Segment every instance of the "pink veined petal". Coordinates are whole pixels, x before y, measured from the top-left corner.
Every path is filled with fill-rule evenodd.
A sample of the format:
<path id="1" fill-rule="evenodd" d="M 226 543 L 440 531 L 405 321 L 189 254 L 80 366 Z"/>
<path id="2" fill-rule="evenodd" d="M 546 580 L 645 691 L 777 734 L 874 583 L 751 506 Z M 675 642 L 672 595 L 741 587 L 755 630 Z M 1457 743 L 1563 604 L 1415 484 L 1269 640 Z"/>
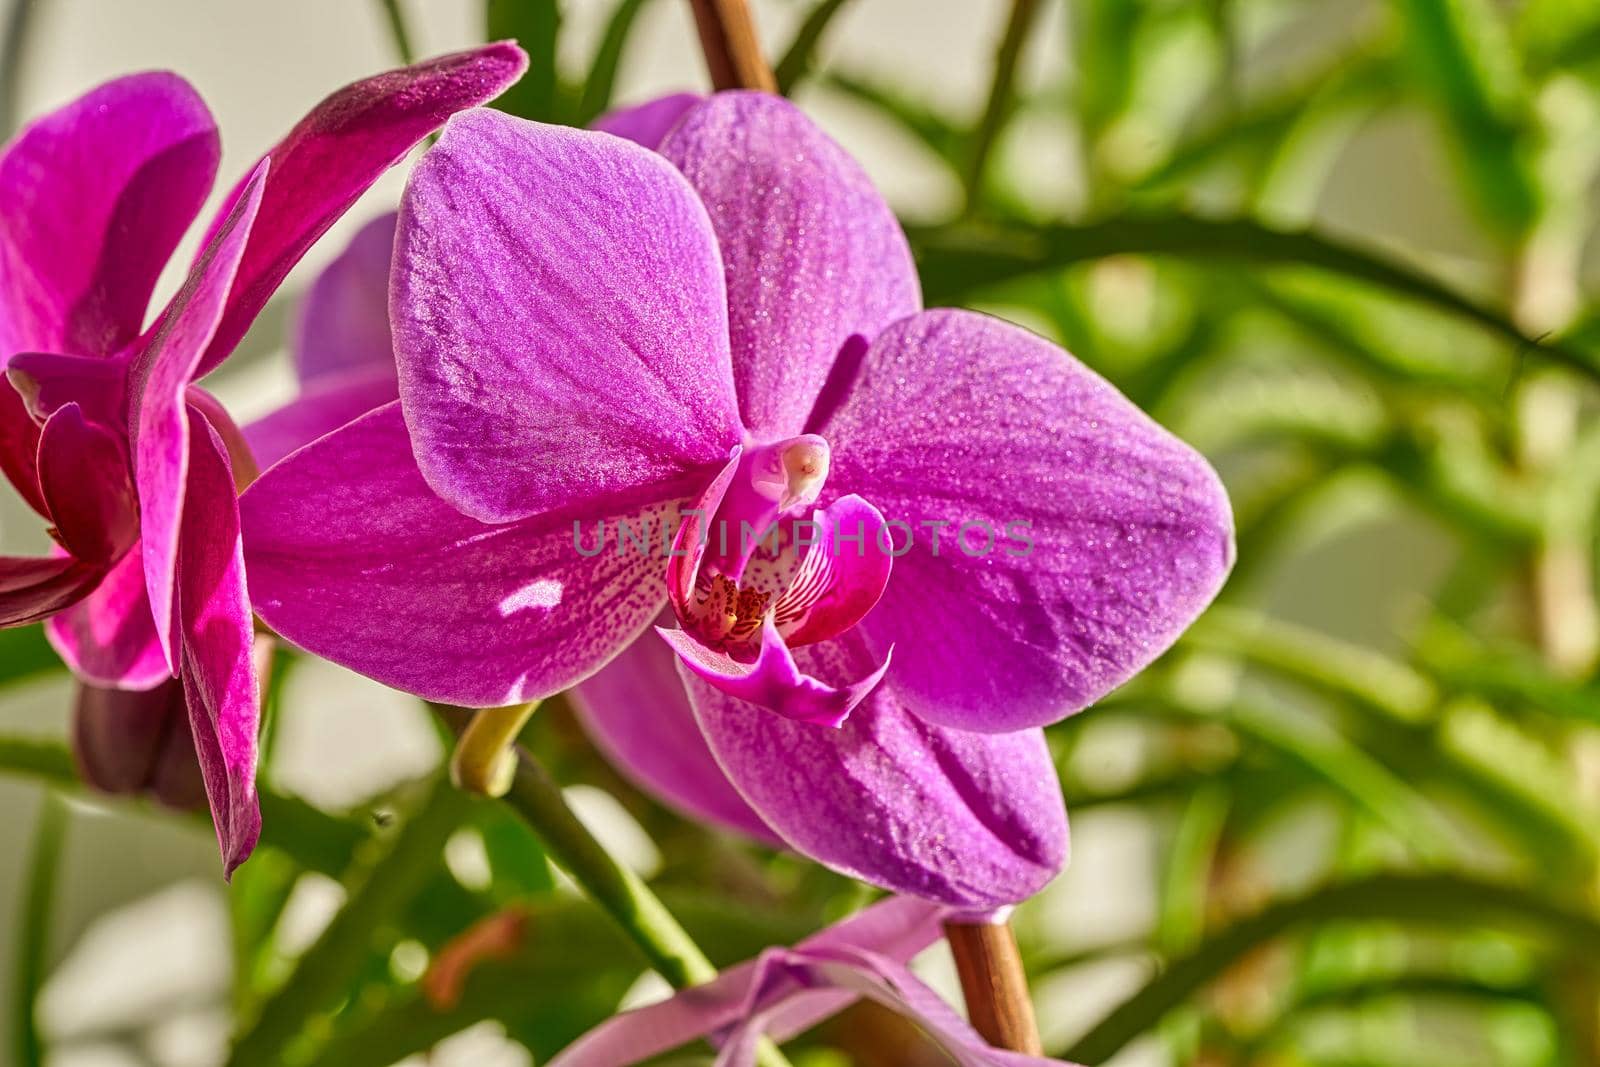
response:
<path id="1" fill-rule="evenodd" d="M 678 173 L 654 154 L 614 137 L 520 120 L 481 109 L 457 116 L 414 170 L 402 204 L 394 267 L 392 308 L 403 403 L 420 467 L 434 490 L 457 508 L 485 522 L 509 522 L 581 501 L 629 495 L 723 461 L 741 436 L 727 356 L 726 310 L 716 246 L 704 209 Z"/>
<path id="2" fill-rule="evenodd" d="M 127 364 L 123 359 L 26 352 L 13 355 L 6 365 L 6 375 L 12 386 L 22 398 L 32 418 L 40 424 L 66 403 L 77 403 L 89 419 L 107 426 L 119 426 L 126 412 Z"/>
<path id="3" fill-rule="evenodd" d="M 37 455 L 40 428 L 29 415 L 24 401 L 7 379 L 0 379 L 0 470 L 23 498 L 38 513 L 48 519 L 48 509 L 37 481 Z"/>
<path id="4" fill-rule="evenodd" d="M 244 434 L 259 465 L 265 470 L 294 451 L 376 409 L 398 399 L 398 386 L 392 369 L 373 372 L 355 371 L 339 375 L 329 374 L 320 377 L 294 400 L 245 427 Z"/>
<path id="5" fill-rule="evenodd" d="M 783 844 L 752 811 L 725 777 L 706 745 L 689 705 L 676 669 L 674 653 L 647 633 L 570 693 L 588 735 L 615 766 L 639 786 L 690 817 L 722 826 L 778 848 Z"/>
<path id="6" fill-rule="evenodd" d="M 307 250 L 346 211 L 373 182 L 455 112 L 490 101 L 519 78 L 527 66 L 527 57 L 513 42 L 501 42 L 428 60 L 351 84 L 320 102 L 262 161 L 271 160 L 271 173 L 262 202 L 259 225 L 253 231 L 225 312 L 198 370 L 203 376 L 229 355 L 274 291 Z M 249 183 L 246 178 L 227 203 L 235 203 Z"/>
<path id="7" fill-rule="evenodd" d="M 237 498 L 224 443 L 199 413 L 191 409 L 186 413 L 192 421 L 187 497 L 191 505 L 183 510 L 177 577 L 181 624 L 182 678 L 193 738 L 227 876 L 251 854 L 260 832 L 260 813 L 255 787 L 260 697 L 252 659 L 253 618 L 247 597 Z"/>
<path id="8" fill-rule="evenodd" d="M 701 94 L 683 92 L 662 96 L 641 104 L 609 111 L 592 122 L 592 129 L 628 139 L 650 150 L 657 150 L 667 134 L 689 110 L 706 99 Z"/>
<path id="9" fill-rule="evenodd" d="M 172 678 L 157 637 L 147 592 L 141 554 L 136 544 L 112 567 L 92 593 L 45 623 L 46 636 L 73 674 L 90 686 L 138 690 L 148 690 Z"/>
<path id="10" fill-rule="evenodd" d="M 157 277 L 210 190 L 220 152 L 215 122 L 192 87 L 172 73 L 154 72 L 128 76 L 102 85 L 60 109 L 31 123 L 0 156 L 0 360 L 25 350 L 64 352 L 84 356 L 107 356 L 127 345 L 139 333 Z"/>
<path id="11" fill-rule="evenodd" d="M 1089 704 L 1132 676 L 1165 650 L 1214 597 L 1233 563 L 1232 521 L 1225 491 L 1205 460 L 1064 351 L 1019 327 L 976 313 L 939 309 L 891 326 L 866 352 L 848 394 L 823 430 L 834 449 L 830 485 L 861 494 L 915 532 L 915 548 L 895 562 L 895 576 L 879 605 L 862 625 L 877 647 L 896 647 L 896 688 L 910 710 L 934 723 L 987 732 L 1011 731 L 1052 722 Z"/>
<path id="12" fill-rule="evenodd" d="M 203 809 L 208 799 L 190 728 L 182 683 L 169 678 L 154 688 L 143 692 L 81 684 L 72 719 L 72 749 L 81 778 L 101 792 L 124 795 L 149 792 L 160 804 L 180 810 Z"/>
<path id="13" fill-rule="evenodd" d="M 775 622 L 790 648 L 832 638 L 852 628 L 874 608 L 890 581 L 894 552 L 898 551 L 893 530 L 875 506 L 857 496 L 847 495 L 811 515 L 817 541 L 807 549 L 790 587 L 774 604 Z"/>
<path id="14" fill-rule="evenodd" d="M 214 335 L 261 200 L 266 162 L 259 165 L 227 220 L 211 239 L 150 337 L 139 345 L 129 373 L 129 429 L 138 494 L 146 579 L 159 639 L 174 674 L 178 673 L 177 607 L 174 584 L 191 442 L 185 395 L 204 349 Z"/>
<path id="15" fill-rule="evenodd" d="M 898 687 L 904 668 L 899 664 L 837 731 L 793 721 L 729 697 L 682 667 L 692 706 L 715 757 L 752 808 L 792 847 L 827 866 L 882 887 L 965 909 L 994 908 L 1031 897 L 1063 867 L 1067 854 L 1067 825 L 1059 783 L 1041 731 L 994 735 L 969 733 L 932 725 L 911 712 Z M 809 673 L 849 677 L 868 672 L 877 661 L 858 629 L 832 641 L 793 650 L 798 665 Z"/>
<path id="16" fill-rule="evenodd" d="M 46 423 L 42 431 L 39 458 L 39 479 L 60 542 L 73 556 L 85 562 L 105 566 L 122 557 L 138 538 L 138 508 L 122 442 L 107 429 L 86 419 L 78 405 L 72 402 L 59 408 Z"/>
<path id="17" fill-rule="evenodd" d="M 302 384 L 308 386 L 330 379 L 386 374 L 392 382 L 396 374 L 388 305 L 389 281 L 397 215 L 391 211 L 364 225 L 335 260 L 314 280 L 302 303 L 295 330 L 293 352 L 296 370 Z"/>
<path id="18" fill-rule="evenodd" d="M 761 440 L 799 434 L 841 348 L 852 335 L 874 336 L 894 321 L 921 309 L 920 289 L 909 248 L 893 214 L 857 164 L 798 109 L 779 97 L 749 92 L 723 92 L 689 111 L 663 141 L 660 151 L 683 171 L 708 208 L 725 267 L 734 377 L 744 424 Z"/>
<path id="19" fill-rule="evenodd" d="M 263 474 L 242 499 L 252 597 L 259 614 L 276 632 L 302 647 L 394 687 L 432 699 L 483 708 L 542 698 L 587 678 L 639 635 L 665 604 L 659 551 L 623 552 L 607 545 L 588 555 L 592 535 L 585 533 L 580 552 L 577 527 L 602 520 L 610 530 L 618 518 L 650 522 L 651 539 L 659 544 L 661 524 L 675 521 L 676 502 L 640 497 L 613 514 L 576 509 L 500 526 L 484 525 L 456 511 L 433 493 L 418 473 L 398 403 L 390 404 L 303 448 Z"/>
<path id="20" fill-rule="evenodd" d="M 43 558 L 0 557 L 0 628 L 22 626 L 46 619 L 80 601 L 94 589 L 104 573 L 103 567 L 66 556 Z"/>
<path id="21" fill-rule="evenodd" d="M 713 981 L 684 991 L 666 1001 L 618 1015 L 581 1037 L 551 1061 L 550 1067 L 608 1067 L 647 1060 L 702 1037 L 712 1035 L 739 1021 L 772 956 L 768 955 L 726 969 Z M 939 938 L 942 909 L 928 903 L 901 898 L 882 901 L 800 943 L 794 953 L 814 947 L 836 950 L 850 944 L 870 949 L 895 959 L 908 960 Z M 815 1023 L 847 1006 L 857 998 L 853 992 L 826 993 L 826 1010 L 816 1016 Z"/>
<path id="22" fill-rule="evenodd" d="M 891 662 L 888 654 L 878 663 L 858 675 L 845 674 L 829 682 L 801 669 L 770 619 L 762 626 L 760 644 L 754 662 L 739 661 L 726 653 L 711 649 L 682 629 L 658 627 L 657 632 L 678 657 L 683 669 L 725 696 L 754 705 L 749 712 L 766 711 L 799 723 L 837 728 L 881 681 Z"/>

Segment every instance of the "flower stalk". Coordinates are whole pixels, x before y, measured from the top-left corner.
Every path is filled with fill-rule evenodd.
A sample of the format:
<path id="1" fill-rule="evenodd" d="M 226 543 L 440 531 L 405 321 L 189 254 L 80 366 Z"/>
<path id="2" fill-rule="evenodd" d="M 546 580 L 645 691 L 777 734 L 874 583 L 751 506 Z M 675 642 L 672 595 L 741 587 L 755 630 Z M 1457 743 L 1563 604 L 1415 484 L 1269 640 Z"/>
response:
<path id="1" fill-rule="evenodd" d="M 449 765 L 451 780 L 458 789 L 495 798 L 504 797 L 510 789 L 516 773 L 517 759 L 514 747 L 516 739 L 540 704 L 536 701 L 507 707 L 485 709 L 473 715 L 461 731 Z"/>
<path id="2" fill-rule="evenodd" d="M 994 1047 L 1034 1055 L 1042 1055 L 1042 1045 L 1028 989 L 1026 975 L 1012 928 L 1008 921 L 988 922 L 949 921 L 945 925 L 945 934 L 953 955 L 972 1027 Z"/>
<path id="3" fill-rule="evenodd" d="M 704 55 L 713 84 L 717 90 L 752 89 L 776 93 L 778 89 L 776 78 L 762 51 L 747 0 L 691 0 Z"/>

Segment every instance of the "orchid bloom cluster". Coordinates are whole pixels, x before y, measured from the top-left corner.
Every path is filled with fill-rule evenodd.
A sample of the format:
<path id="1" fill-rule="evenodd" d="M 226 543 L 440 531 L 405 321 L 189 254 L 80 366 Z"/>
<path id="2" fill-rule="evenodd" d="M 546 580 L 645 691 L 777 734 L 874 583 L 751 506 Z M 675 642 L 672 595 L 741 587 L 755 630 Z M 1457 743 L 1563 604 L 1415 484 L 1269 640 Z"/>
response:
<path id="1" fill-rule="evenodd" d="M 0 560 L 0 626 L 47 620 L 51 640 L 84 684 L 75 736 L 84 775 L 103 787 L 211 806 L 228 872 L 251 852 L 260 824 L 254 793 L 259 687 L 252 661 L 253 616 L 295 645 L 422 698 L 481 708 L 533 701 L 570 689 L 594 742 L 632 778 L 682 811 L 903 895 L 791 950 L 775 950 L 705 988 L 614 1022 L 570 1050 L 563 1063 L 616 1063 L 615 1049 L 712 1036 L 727 1063 L 748 1063 L 762 1034 L 784 1036 L 863 995 L 918 1019 L 959 1063 L 1039 1063 L 990 1049 L 903 968 L 950 911 L 986 914 L 1032 896 L 1065 865 L 1068 823 L 1042 728 L 1092 703 L 1158 657 L 1214 596 L 1232 564 L 1232 523 L 1222 486 L 1205 461 L 1060 348 L 1018 326 L 968 311 L 924 308 L 907 238 L 858 165 L 789 102 L 756 92 L 669 96 L 575 131 L 478 108 L 520 75 L 526 57 L 501 43 L 353 84 L 319 105 L 228 196 L 178 294 L 147 323 L 144 310 L 158 274 L 209 191 L 218 156 L 216 127 L 192 88 L 170 74 L 122 78 L 35 122 L 0 156 L 0 340 L 10 387 L 0 386 L 0 465 L 60 546 L 50 558 Z M 413 169 L 398 212 L 369 224 L 310 288 L 293 344 L 301 396 L 243 431 L 194 381 L 224 361 L 294 263 L 380 173 L 441 124 L 444 133 Z"/>

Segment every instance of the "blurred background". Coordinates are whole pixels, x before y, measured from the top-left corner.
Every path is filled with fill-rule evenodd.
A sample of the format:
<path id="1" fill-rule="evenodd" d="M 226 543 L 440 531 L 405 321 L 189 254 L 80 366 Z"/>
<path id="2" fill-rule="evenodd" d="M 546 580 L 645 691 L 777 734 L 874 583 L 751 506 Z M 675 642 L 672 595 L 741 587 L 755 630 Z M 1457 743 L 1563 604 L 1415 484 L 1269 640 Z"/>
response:
<path id="1" fill-rule="evenodd" d="M 1050 731 L 1072 812 L 1072 867 L 1016 917 L 1049 1052 L 1097 1065 L 1600 1066 L 1600 705 L 1594 521 L 1600 486 L 1595 178 L 1600 166 L 1600 5 L 1569 0 L 757 0 L 763 41 L 796 99 L 864 165 L 912 232 L 929 304 L 977 305 L 1057 339 L 1215 461 L 1231 489 L 1239 525 L 1239 566 L 1221 600 L 1172 654 L 1124 691 Z M 204 819 L 90 795 L 75 785 L 65 741 L 73 685 L 34 630 L 0 636 L 0 1048 L 59 1067 L 205 1067 L 229 1062 L 229 1038 L 295 985 L 296 961 L 368 900 L 367 876 L 406 850 L 445 748 L 418 703 L 319 661 L 283 655 L 274 674 L 264 779 L 270 839 L 227 888 Z M 366 922 L 368 955 L 281 1055 L 285 1064 L 529 1064 L 618 1007 L 660 996 L 665 988 L 548 866 L 521 825 L 475 807 L 449 837 L 445 866 Z M 328 91 L 400 61 L 389 13 L 379 1 L 36 0 L 11 4 L 0 73 L 0 118 L 8 129 L 122 72 L 170 67 L 199 87 L 224 132 L 224 188 Z M 656 886 L 720 963 L 799 936 L 865 899 L 845 880 L 688 824 L 632 789 L 599 760 L 562 707 L 540 710 L 526 736 L 603 839 Z M 560 77 L 505 104 L 542 119 L 583 123 L 604 107 L 707 84 L 687 3 L 675 0 L 565 0 L 554 48 Z M 393 171 L 311 252 L 213 386 L 242 422 L 287 400 L 295 388 L 282 347 L 298 293 L 361 224 L 396 203 L 405 168 Z M 417 1008 L 417 981 L 448 937 L 508 900 L 533 908 L 542 937 L 451 1012 Z M 411 2 L 398 4 L 416 56 L 450 51 L 524 26 L 546 2 Z M 858 1010 L 795 1047 L 800 1064 L 920 1063 L 913 1038 Z M 15 496 L 0 498 L 0 552 L 41 552 L 45 534 Z M 959 1003 L 942 948 L 918 968 Z"/>

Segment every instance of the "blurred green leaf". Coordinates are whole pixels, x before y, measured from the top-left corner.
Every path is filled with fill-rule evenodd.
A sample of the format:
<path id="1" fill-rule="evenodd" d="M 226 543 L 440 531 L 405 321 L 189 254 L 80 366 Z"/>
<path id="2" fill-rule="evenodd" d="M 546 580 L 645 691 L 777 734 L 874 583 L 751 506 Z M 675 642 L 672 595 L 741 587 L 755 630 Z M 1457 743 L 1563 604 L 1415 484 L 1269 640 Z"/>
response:
<path id="1" fill-rule="evenodd" d="M 42 624 L 0 631 L 0 687 L 65 670 L 45 638 Z"/>
<path id="2" fill-rule="evenodd" d="M 1524 335 L 1506 314 L 1386 256 L 1307 230 L 1279 230 L 1250 219 L 1155 215 L 1113 218 L 1077 226 L 1043 226 L 1028 228 L 962 228 L 911 231 L 927 302 L 931 305 L 966 302 L 976 291 L 1043 271 L 1053 271 L 1086 260 L 1125 254 L 1164 255 L 1275 265 L 1297 265 L 1332 272 L 1461 316 L 1522 349 L 1600 379 L 1600 363 L 1586 352 Z"/>
<path id="3" fill-rule="evenodd" d="M 622 56 L 637 18 L 647 0 L 621 0 L 613 10 L 601 41 L 597 48 L 582 90 L 577 113 L 573 119 L 572 125 L 586 126 L 611 106 L 615 83 Z"/>
<path id="4" fill-rule="evenodd" d="M 529 68 L 522 78 L 493 102 L 491 106 L 517 116 L 547 122 L 559 122 L 565 117 L 562 113 L 557 55 L 561 13 L 559 0 L 484 0 L 486 40 L 515 40 L 529 56 Z"/>
<path id="5" fill-rule="evenodd" d="M 1377 920 L 1469 931 L 1487 927 L 1512 930 L 1544 940 L 1556 949 L 1580 951 L 1592 959 L 1600 956 L 1600 919 L 1550 900 L 1528 887 L 1476 880 L 1453 874 L 1407 875 L 1390 874 L 1316 889 L 1303 896 L 1278 902 L 1213 934 L 1195 952 L 1171 962 L 1162 973 L 1108 1014 L 1064 1054 L 1068 1059 L 1088 1063 L 1104 1062 L 1251 951 L 1281 936 L 1318 924 L 1350 919 Z"/>
<path id="6" fill-rule="evenodd" d="M 775 75 L 780 94 L 790 95 L 796 86 L 810 73 L 818 44 L 835 17 L 850 0 L 816 0 L 775 69 Z"/>
<path id="7" fill-rule="evenodd" d="M 967 139 L 958 124 L 934 110 L 915 101 L 911 96 L 873 81 L 837 71 L 831 71 L 821 76 L 823 83 L 889 118 L 927 148 L 954 171 L 960 171 Z"/>
<path id="8" fill-rule="evenodd" d="M 16 922 L 11 1029 L 17 1067 L 42 1067 L 45 1051 L 36 1015 L 39 993 L 45 982 L 61 856 L 68 819 L 67 807 L 53 791 L 46 791 L 41 804 Z"/>

